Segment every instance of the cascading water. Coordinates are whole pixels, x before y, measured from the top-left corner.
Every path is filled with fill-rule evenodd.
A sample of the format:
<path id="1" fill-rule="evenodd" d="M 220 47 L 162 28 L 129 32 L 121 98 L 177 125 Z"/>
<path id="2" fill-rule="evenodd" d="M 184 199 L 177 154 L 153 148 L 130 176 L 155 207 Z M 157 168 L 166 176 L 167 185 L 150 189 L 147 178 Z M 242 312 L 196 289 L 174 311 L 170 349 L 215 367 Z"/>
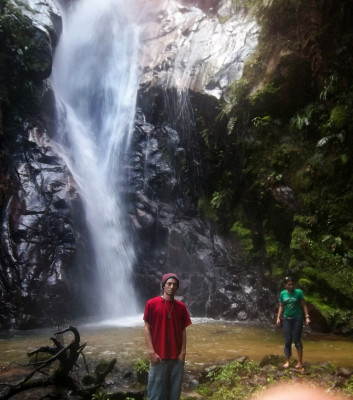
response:
<path id="1" fill-rule="evenodd" d="M 136 96 L 139 85 L 147 91 L 155 86 L 166 90 L 164 109 L 166 120 L 177 132 L 186 150 L 188 161 L 193 167 L 195 186 L 199 180 L 196 164 L 193 159 L 194 143 L 191 139 L 196 126 L 193 120 L 190 92 L 202 94 L 203 98 L 220 99 L 230 83 L 240 78 L 245 60 L 257 45 L 257 25 L 243 14 L 234 12 L 232 3 L 225 1 L 220 3 L 219 13 L 224 13 L 223 2 L 227 12 L 225 22 L 220 25 L 219 18 L 224 14 L 204 13 L 200 7 L 187 0 L 99 0 L 77 0 L 63 11 L 63 31 L 55 55 L 52 79 L 58 105 L 58 140 L 62 155 L 78 185 L 85 205 L 87 221 L 96 257 L 91 264 L 97 267 L 97 300 L 103 317 L 111 319 L 138 313 L 131 277 L 135 258 L 134 249 L 125 226 L 127 212 L 121 195 L 127 152 L 134 123 Z M 145 167 L 146 171 L 151 144 L 147 136 Z"/>
<path id="2" fill-rule="evenodd" d="M 90 232 L 96 258 L 94 262 L 97 266 L 97 292 L 100 314 L 104 318 L 113 319 L 137 314 L 138 310 L 131 281 L 131 276 L 134 259 L 134 250 L 124 226 L 124 206 L 119 190 L 119 180 L 123 174 L 122 165 L 133 127 L 138 79 L 139 30 L 133 8 L 134 3 L 123 0 L 80 0 L 67 10 L 63 10 L 63 31 L 56 51 L 53 68 L 52 80 L 58 106 L 58 141 L 64 158 L 79 187 L 85 206 L 87 222 Z"/>

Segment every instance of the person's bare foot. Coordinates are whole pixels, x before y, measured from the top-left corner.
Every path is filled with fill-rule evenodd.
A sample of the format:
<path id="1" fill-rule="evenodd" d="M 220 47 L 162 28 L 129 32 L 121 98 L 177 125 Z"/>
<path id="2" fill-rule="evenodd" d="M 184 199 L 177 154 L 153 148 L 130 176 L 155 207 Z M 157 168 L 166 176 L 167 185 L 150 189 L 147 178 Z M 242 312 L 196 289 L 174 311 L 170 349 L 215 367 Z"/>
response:
<path id="1" fill-rule="evenodd" d="M 295 369 L 299 369 L 300 370 L 304 368 L 303 365 L 303 364 L 298 363 L 295 367 Z"/>
<path id="2" fill-rule="evenodd" d="M 285 368 L 289 368 L 290 363 L 288 362 L 287 362 L 282 366 Z"/>

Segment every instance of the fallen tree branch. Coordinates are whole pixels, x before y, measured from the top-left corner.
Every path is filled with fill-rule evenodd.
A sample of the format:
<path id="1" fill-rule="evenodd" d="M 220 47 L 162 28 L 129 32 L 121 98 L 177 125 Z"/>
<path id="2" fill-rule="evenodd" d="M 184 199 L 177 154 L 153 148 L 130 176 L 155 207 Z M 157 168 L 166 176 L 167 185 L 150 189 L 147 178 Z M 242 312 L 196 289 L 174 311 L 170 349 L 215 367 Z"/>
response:
<path id="1" fill-rule="evenodd" d="M 88 374 L 89 373 L 87 364 L 83 353 L 86 343 L 80 345 L 80 335 L 76 327 L 71 326 L 63 330 L 54 333 L 60 335 L 70 332 L 74 333 L 74 338 L 71 343 L 65 346 L 56 338 L 52 337 L 49 339 L 54 343 L 54 347 L 44 346 L 27 353 L 28 357 L 36 356 L 36 362 L 27 365 L 37 367 L 33 370 L 18 383 L 2 383 L 1 386 L 6 386 L 0 393 L 0 400 L 6 400 L 21 392 L 36 388 L 41 388 L 51 386 L 58 386 L 66 388 L 76 395 L 81 396 L 82 399 L 91 399 L 92 395 L 104 384 L 105 378 L 113 369 L 116 363 L 116 359 L 97 367 L 95 372 L 95 376 L 90 381 L 90 385 L 85 385 L 71 377 L 70 374 L 74 366 L 78 366 L 77 363 L 78 358 L 81 354 Z M 41 361 L 37 361 L 38 354 L 49 354 L 51 358 Z M 57 367 L 53 371 L 51 367 L 54 362 L 58 362 Z M 37 378 L 36 374 L 44 374 L 45 378 Z"/>

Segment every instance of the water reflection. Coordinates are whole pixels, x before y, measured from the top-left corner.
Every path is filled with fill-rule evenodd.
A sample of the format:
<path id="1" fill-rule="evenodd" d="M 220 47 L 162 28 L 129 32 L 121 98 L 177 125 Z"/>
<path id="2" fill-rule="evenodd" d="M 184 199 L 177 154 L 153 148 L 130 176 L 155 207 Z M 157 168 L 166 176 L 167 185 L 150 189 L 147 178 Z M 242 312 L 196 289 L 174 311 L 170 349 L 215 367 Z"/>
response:
<path id="1" fill-rule="evenodd" d="M 188 328 L 187 363 L 190 368 L 196 367 L 202 364 L 228 360 L 245 355 L 259 362 L 265 354 L 283 354 L 284 339 L 282 330 L 275 327 L 267 328 L 257 325 L 193 319 L 193 324 Z M 84 325 L 78 326 L 81 336 L 81 343 L 87 343 L 85 354 L 88 360 L 94 362 L 98 360 L 115 357 L 121 362 L 131 364 L 139 359 L 148 357 L 144 341 L 142 316 L 133 320 L 133 326 L 116 326 L 118 321 L 109 321 L 109 323 L 97 325 Z M 325 362 L 329 361 L 338 366 L 352 366 L 351 356 L 353 347 L 353 338 L 343 338 L 338 336 L 317 334 L 306 331 L 303 336 L 304 352 L 304 361 L 317 362 Z M 50 330 L 37 330 L 33 331 L 4 333 L 0 337 L 0 367 L 14 361 L 21 363 L 27 362 L 26 353 L 38 347 L 52 344 L 49 339 L 54 332 Z M 68 335 L 67 342 L 71 340 Z"/>

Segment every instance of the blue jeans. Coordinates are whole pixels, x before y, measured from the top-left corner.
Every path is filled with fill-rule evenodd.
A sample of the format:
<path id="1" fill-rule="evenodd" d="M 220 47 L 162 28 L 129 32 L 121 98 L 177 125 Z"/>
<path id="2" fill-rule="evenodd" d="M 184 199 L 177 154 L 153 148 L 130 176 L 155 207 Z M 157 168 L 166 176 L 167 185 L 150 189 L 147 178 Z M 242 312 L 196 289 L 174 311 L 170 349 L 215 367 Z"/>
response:
<path id="1" fill-rule="evenodd" d="M 150 364 L 147 392 L 148 400 L 179 400 L 180 398 L 182 381 L 185 361 L 180 360 L 164 360 L 154 365 Z"/>
<path id="2" fill-rule="evenodd" d="M 284 321 L 285 341 L 284 354 L 288 359 L 292 354 L 292 346 L 293 340 L 297 350 L 299 351 L 303 349 L 301 338 L 302 331 L 303 325 L 303 318 L 295 318 L 291 319 L 285 318 Z"/>

